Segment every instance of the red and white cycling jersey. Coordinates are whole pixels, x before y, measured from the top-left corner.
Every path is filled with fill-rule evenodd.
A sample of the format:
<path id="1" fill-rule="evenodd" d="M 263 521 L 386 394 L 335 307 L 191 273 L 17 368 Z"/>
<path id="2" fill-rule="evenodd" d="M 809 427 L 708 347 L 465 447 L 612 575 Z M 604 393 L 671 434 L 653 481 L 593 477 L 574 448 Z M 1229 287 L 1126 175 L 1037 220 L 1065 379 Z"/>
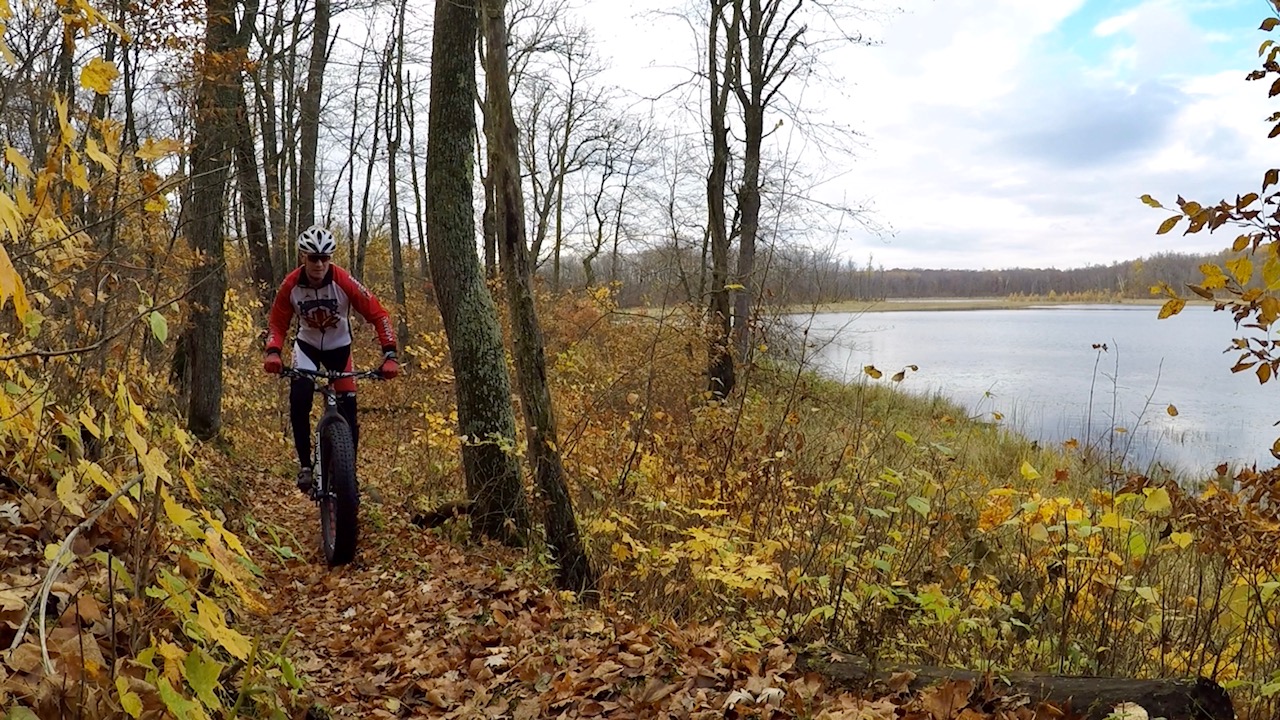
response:
<path id="1" fill-rule="evenodd" d="M 336 265 L 331 265 L 324 279 L 318 286 L 311 287 L 302 266 L 298 267 L 285 278 L 276 296 L 268 317 L 268 333 L 265 346 L 268 351 L 280 351 L 287 336 L 292 319 L 296 315 L 298 319 L 297 340 L 320 350 L 329 350 L 351 345 L 352 338 L 349 315 L 352 308 L 374 326 L 378 341 L 384 351 L 394 351 L 397 345 L 389 314 L 373 294 L 342 268 Z"/>

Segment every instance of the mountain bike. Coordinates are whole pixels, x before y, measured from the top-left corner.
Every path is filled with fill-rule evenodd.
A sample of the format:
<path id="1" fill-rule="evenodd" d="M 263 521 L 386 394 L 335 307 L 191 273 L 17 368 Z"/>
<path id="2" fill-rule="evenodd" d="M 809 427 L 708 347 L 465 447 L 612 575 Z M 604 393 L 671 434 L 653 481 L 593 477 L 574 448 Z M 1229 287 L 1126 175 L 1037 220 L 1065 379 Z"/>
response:
<path id="1" fill-rule="evenodd" d="M 335 566 L 350 563 L 357 551 L 359 490 L 356 478 L 356 457 L 352 430 L 337 408 L 337 392 L 332 385 L 340 379 L 382 379 L 379 370 L 355 372 L 305 369 L 286 367 L 280 373 L 282 377 L 311 379 L 315 389 L 324 399 L 323 413 L 316 425 L 313 451 L 311 499 L 320 506 L 321 548 L 328 565 Z"/>

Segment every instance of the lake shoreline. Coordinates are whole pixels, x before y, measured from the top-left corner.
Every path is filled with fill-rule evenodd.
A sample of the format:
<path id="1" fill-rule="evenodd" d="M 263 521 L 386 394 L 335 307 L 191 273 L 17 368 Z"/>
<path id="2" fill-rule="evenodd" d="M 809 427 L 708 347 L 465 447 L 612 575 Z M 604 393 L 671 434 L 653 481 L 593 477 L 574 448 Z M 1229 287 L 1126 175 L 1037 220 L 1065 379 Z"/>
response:
<path id="1" fill-rule="evenodd" d="M 1050 306 L 1095 305 L 1127 305 L 1153 307 L 1160 307 L 1168 298 L 1105 298 L 1083 299 L 1000 297 L 981 297 L 969 298 L 938 297 L 932 298 L 891 299 L 879 301 L 848 301 L 802 306 L 783 306 L 777 310 L 789 315 L 808 314 L 882 312 L 921 311 L 953 311 L 1000 310 L 1041 308 Z M 1188 299 L 1188 305 L 1195 303 Z"/>

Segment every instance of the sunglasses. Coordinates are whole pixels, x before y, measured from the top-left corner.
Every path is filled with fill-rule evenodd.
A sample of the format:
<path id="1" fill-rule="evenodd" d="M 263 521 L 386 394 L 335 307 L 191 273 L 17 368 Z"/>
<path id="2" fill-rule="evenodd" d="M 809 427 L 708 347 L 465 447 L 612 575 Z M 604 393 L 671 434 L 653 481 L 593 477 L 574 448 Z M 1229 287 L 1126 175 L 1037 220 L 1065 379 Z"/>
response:
<path id="1" fill-rule="evenodd" d="M 331 259 L 331 255 L 327 254 L 308 254 L 306 257 L 307 260 L 314 263 L 320 263 L 327 262 Z"/>

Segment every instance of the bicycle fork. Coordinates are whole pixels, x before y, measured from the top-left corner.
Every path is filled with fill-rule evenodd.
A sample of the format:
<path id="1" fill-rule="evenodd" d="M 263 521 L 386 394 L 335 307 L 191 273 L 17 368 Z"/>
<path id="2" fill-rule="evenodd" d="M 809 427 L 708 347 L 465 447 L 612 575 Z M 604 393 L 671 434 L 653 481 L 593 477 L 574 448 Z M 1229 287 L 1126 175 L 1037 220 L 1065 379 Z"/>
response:
<path id="1" fill-rule="evenodd" d="M 336 393 L 326 392 L 322 395 L 324 399 L 324 409 L 319 420 L 316 424 L 313 446 L 314 457 L 313 468 L 313 482 L 311 497 L 317 503 L 327 496 L 331 496 L 326 479 L 323 464 L 323 456 L 322 431 L 327 422 L 333 422 L 335 417 L 341 419 L 341 414 L 337 411 Z"/>

